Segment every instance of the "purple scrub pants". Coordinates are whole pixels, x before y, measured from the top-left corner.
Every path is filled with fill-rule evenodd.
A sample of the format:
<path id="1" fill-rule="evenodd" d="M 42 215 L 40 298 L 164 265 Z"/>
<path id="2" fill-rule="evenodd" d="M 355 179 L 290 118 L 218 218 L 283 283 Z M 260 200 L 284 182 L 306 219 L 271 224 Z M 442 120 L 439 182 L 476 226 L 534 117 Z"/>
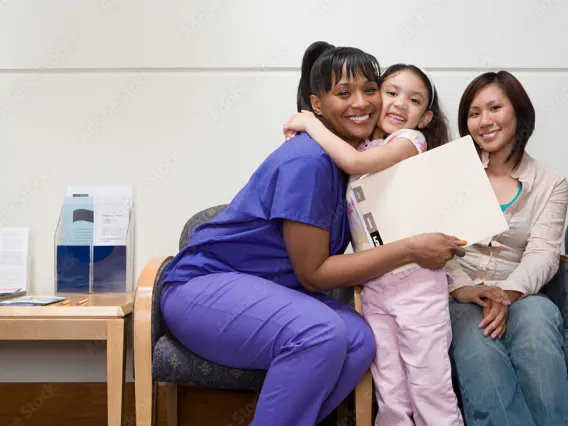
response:
<path id="1" fill-rule="evenodd" d="M 257 405 L 251 426 L 313 426 L 326 417 L 346 398 L 369 368 L 375 354 L 376 346 L 371 329 L 360 315 L 335 299 L 320 294 L 314 295 L 291 289 L 258 277 L 237 273 L 218 273 L 195 278 L 186 283 L 170 283 L 164 288 L 161 304 L 163 318 L 170 332 L 187 348 L 200 356 L 213 362 L 235 368 L 264 369 L 268 371 Z"/>

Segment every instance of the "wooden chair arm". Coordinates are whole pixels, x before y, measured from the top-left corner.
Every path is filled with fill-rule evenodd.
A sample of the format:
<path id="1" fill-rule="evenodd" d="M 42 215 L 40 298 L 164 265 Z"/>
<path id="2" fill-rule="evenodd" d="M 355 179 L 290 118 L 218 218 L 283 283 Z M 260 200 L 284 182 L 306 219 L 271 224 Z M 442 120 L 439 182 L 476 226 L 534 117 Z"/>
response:
<path id="1" fill-rule="evenodd" d="M 362 314 L 361 293 L 363 289 L 363 286 L 362 286 L 356 285 L 358 286 L 354 286 L 354 307 L 356 311 L 360 314 Z"/>
<path id="2" fill-rule="evenodd" d="M 170 261 L 173 257 L 170 256 L 166 257 L 157 257 L 150 260 L 143 269 L 138 279 L 134 302 L 133 322 L 134 326 L 134 373 L 137 378 L 142 377 L 146 378 L 151 377 L 152 371 L 152 354 L 151 335 L 152 325 L 151 321 L 152 317 L 152 303 L 154 292 L 154 287 L 158 273 L 164 263 Z"/>
<path id="3" fill-rule="evenodd" d="M 568 255 L 566 254 L 561 254 L 560 256 L 560 260 L 563 261 L 568 261 Z"/>

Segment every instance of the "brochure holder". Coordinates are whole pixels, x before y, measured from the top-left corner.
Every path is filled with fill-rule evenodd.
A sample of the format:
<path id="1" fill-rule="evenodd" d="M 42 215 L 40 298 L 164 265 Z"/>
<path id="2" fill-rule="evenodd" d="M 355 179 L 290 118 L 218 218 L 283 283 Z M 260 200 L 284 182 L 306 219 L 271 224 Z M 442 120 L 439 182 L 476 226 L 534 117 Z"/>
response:
<path id="1" fill-rule="evenodd" d="M 89 203 L 79 199 L 64 203 L 60 213 L 54 239 L 55 251 L 55 293 L 128 293 L 133 291 L 134 259 L 134 204 L 118 201 Z"/>

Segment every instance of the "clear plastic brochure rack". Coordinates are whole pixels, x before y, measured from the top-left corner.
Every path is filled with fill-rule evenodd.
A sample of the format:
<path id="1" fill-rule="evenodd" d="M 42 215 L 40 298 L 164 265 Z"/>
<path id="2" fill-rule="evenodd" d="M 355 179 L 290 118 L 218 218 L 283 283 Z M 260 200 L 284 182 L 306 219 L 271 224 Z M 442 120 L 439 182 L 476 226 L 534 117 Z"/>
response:
<path id="1" fill-rule="evenodd" d="M 134 237 L 134 203 L 120 200 L 100 202 L 90 197 L 65 197 L 59 217 L 54 239 L 55 249 L 55 293 L 127 293 L 133 291 Z"/>

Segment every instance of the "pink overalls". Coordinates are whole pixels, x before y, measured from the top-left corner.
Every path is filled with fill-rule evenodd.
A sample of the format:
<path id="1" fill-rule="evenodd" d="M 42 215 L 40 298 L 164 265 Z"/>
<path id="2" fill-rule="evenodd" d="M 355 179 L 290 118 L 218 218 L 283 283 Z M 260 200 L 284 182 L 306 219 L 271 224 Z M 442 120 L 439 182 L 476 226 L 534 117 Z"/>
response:
<path id="1" fill-rule="evenodd" d="M 376 356 L 371 367 L 378 404 L 378 413 L 375 426 L 463 426 L 463 420 L 457 405 L 457 399 L 452 387 L 450 362 L 448 352 L 451 340 L 451 327 L 449 313 L 448 276 L 444 269 L 433 271 L 414 265 L 409 265 L 366 283 L 361 295 L 363 314 L 373 331 L 377 345 Z M 388 143 L 397 137 L 404 137 L 412 141 L 420 153 L 426 151 L 426 141 L 420 132 L 412 130 L 400 130 L 383 141 L 365 142 L 358 150 L 365 150 L 378 144 Z M 349 208 L 350 227 L 361 226 L 353 214 L 353 209 Z"/>

